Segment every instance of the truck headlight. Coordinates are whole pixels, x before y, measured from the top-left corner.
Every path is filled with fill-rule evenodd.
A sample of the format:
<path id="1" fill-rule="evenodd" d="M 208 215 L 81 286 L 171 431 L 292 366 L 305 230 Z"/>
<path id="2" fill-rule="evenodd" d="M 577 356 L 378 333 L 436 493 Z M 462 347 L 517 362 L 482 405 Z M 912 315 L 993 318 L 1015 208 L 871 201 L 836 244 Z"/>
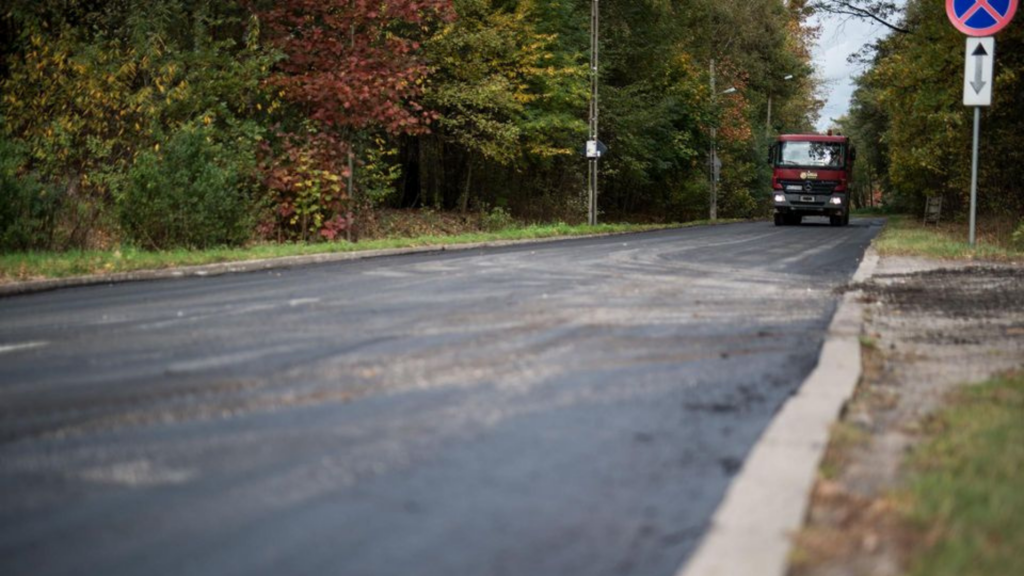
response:
<path id="1" fill-rule="evenodd" d="M 779 203 L 787 201 L 786 200 L 786 198 L 784 194 L 775 194 L 774 197 L 774 201 Z"/>
<path id="2" fill-rule="evenodd" d="M 835 205 L 841 205 L 843 201 L 841 197 L 835 196 L 834 196 L 830 198 L 829 203 Z"/>

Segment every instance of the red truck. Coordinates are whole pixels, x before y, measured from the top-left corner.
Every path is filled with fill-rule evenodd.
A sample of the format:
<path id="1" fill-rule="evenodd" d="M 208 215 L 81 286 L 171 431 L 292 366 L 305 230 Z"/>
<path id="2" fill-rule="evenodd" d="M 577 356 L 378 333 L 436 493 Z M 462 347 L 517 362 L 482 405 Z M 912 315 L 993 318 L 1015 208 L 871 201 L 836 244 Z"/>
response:
<path id="1" fill-rule="evenodd" d="M 806 134 L 781 135 L 769 149 L 769 161 L 773 166 L 772 189 L 774 212 L 774 222 L 776 226 L 800 224 L 804 216 L 828 216 L 832 226 L 845 226 L 849 224 L 850 212 L 850 188 L 856 152 L 848 137 L 830 134 L 826 135 Z"/>

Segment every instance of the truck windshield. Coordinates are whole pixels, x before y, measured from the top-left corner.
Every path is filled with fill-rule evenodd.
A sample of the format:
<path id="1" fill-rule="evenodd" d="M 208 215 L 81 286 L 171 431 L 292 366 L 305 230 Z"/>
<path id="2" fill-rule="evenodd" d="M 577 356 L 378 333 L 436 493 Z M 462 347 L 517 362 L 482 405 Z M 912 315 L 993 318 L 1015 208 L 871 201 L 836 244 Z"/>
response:
<path id="1" fill-rule="evenodd" d="M 781 148 L 779 160 L 780 165 L 816 167 L 843 167 L 844 163 L 843 145 L 839 143 L 828 142 L 785 141 L 781 143 Z"/>

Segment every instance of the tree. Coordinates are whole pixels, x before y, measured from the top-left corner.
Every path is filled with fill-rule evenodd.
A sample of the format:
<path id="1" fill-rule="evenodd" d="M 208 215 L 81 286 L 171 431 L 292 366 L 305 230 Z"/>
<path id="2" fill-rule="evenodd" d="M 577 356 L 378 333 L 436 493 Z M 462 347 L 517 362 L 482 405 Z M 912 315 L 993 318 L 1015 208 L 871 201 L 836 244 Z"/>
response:
<path id="1" fill-rule="evenodd" d="M 963 216 L 968 206 L 972 111 L 962 105 L 963 37 L 947 21 L 942 3 L 910 0 L 899 17 L 914 34 L 893 34 L 876 44 L 866 72 L 858 78 L 848 122 L 861 135 L 861 156 L 874 166 L 886 184 L 886 203 L 915 212 L 923 207 L 925 196 L 941 195 L 948 210 Z M 981 213 L 1019 219 L 1024 210 L 1024 173 L 1022 151 L 1024 147 L 1024 112 L 1015 101 L 1024 88 L 1024 31 L 1013 25 L 999 35 L 1000 56 L 995 80 L 993 106 L 984 110 L 979 187 Z"/>
<path id="2" fill-rule="evenodd" d="M 558 53 L 558 35 L 539 31 L 540 14 L 536 2 L 527 0 L 505 9 L 491 0 L 456 0 L 455 6 L 458 17 L 438 31 L 426 44 L 426 54 L 435 70 L 427 85 L 425 104 L 439 114 L 435 136 L 420 138 L 420 150 L 435 151 L 445 147 L 445 157 L 433 158 L 434 163 L 454 164 L 454 170 L 461 172 L 460 189 L 455 194 L 445 193 L 454 188 L 430 191 L 427 195 L 448 198 L 437 203 L 451 207 L 455 198 L 459 207 L 465 212 L 473 193 L 473 172 L 488 163 L 505 169 L 515 163 L 573 154 L 573 150 L 566 134 L 583 136 L 585 127 L 567 104 L 574 96 L 583 97 L 586 84 L 586 69 L 574 58 Z"/>
<path id="3" fill-rule="evenodd" d="M 854 18 L 878 23 L 895 32 L 905 34 L 910 34 L 913 30 L 900 22 L 899 17 L 902 12 L 902 3 L 886 0 L 816 0 L 809 5 L 810 9 L 820 13 L 850 18 Z"/>
<path id="4" fill-rule="evenodd" d="M 436 114 L 423 108 L 419 101 L 429 66 L 418 57 L 422 29 L 451 18 L 450 1 L 443 0 L 286 0 L 263 12 L 271 42 L 287 57 L 279 63 L 269 83 L 281 89 L 285 98 L 301 106 L 311 118 L 327 127 L 360 129 L 382 127 L 392 134 L 424 132 Z"/>
<path id="5" fill-rule="evenodd" d="M 18 39 L 12 52 L 4 55 L 7 74 L 0 82 L 5 135 L 23 144 L 28 153 L 24 168 L 58 189 L 60 210 L 53 248 L 83 247 L 116 234 L 108 221 L 116 192 L 141 151 L 152 149 L 187 123 L 196 121 L 219 128 L 216 135 L 226 141 L 244 140 L 253 146 L 262 132 L 256 120 L 273 104 L 259 86 L 274 57 L 258 43 L 258 24 L 238 4 L 200 0 L 118 0 L 110 3 L 79 0 L 30 2 L 18 0 L 7 15 Z"/>

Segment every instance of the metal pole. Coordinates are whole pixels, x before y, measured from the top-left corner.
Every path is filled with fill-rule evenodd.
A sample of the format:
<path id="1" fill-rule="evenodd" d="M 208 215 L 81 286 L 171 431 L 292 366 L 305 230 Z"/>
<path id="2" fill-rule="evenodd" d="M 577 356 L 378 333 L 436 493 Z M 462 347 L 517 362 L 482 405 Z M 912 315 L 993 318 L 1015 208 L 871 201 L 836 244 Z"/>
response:
<path id="1" fill-rule="evenodd" d="M 976 221 L 977 199 L 977 188 L 979 156 L 980 125 L 981 117 L 981 108 L 976 106 L 974 110 L 973 141 L 971 182 L 969 243 L 972 247 L 976 244 Z"/>
<path id="2" fill-rule="evenodd" d="M 772 96 L 770 92 L 768 95 L 767 110 L 766 131 L 765 129 L 766 136 L 771 136 L 771 126 L 772 104 Z"/>
<path id="3" fill-rule="evenodd" d="M 589 135 L 589 140 L 597 142 L 598 138 L 599 103 L 598 97 L 599 79 L 598 75 L 599 57 L 599 0 L 593 0 L 592 4 L 591 27 L 591 89 Z M 593 226 L 597 224 L 598 216 L 597 200 L 598 196 L 598 166 L 599 158 L 590 158 L 588 174 L 588 223 Z"/>
<path id="4" fill-rule="evenodd" d="M 713 125 L 710 132 L 711 140 L 711 146 L 709 164 L 710 196 L 709 201 L 709 219 L 713 221 L 717 219 L 717 183 L 715 177 L 715 165 L 717 158 L 717 128 Z M 710 82 L 712 105 L 712 112 L 716 110 L 715 104 L 717 97 L 717 92 L 715 82 L 715 61 L 711 58 L 710 65 Z M 713 123 L 717 120 L 713 118 Z"/>

